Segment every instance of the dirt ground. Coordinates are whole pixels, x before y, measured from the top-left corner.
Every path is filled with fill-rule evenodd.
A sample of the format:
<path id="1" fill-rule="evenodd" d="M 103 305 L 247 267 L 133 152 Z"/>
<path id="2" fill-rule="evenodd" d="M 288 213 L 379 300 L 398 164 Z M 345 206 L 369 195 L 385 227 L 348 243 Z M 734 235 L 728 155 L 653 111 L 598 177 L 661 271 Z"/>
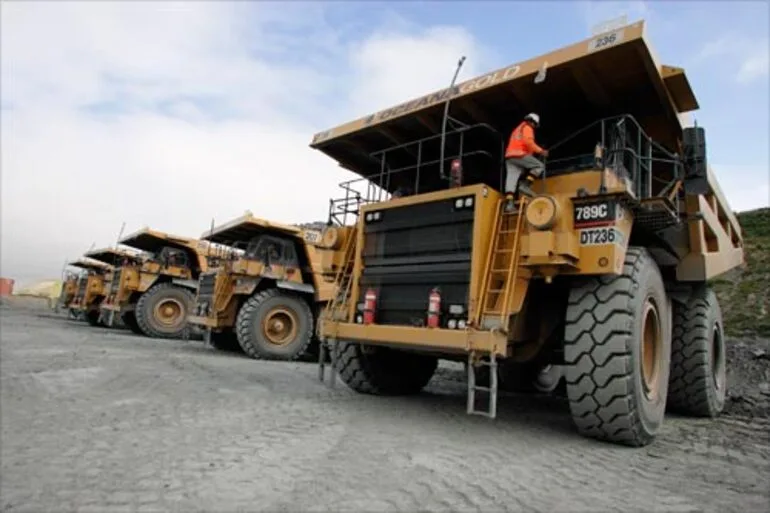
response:
<path id="1" fill-rule="evenodd" d="M 715 421 L 668 416 L 659 438 L 649 447 L 634 450 L 582 438 L 573 432 L 567 406 L 560 398 L 501 396 L 497 420 L 466 415 L 462 366 L 444 363 L 424 393 L 412 398 L 380 398 L 355 394 L 340 383 L 332 390 L 317 381 L 317 366 L 306 363 L 261 362 L 204 347 L 201 342 L 156 340 L 131 335 L 127 331 L 92 328 L 22 300 L 0 306 L 0 492 L 3 511 L 268 511 L 272 512 L 341 511 L 589 511 L 754 512 L 770 510 L 770 420 L 767 384 L 770 379 L 770 343 L 760 340 L 731 341 L 730 399 L 727 414 Z"/>

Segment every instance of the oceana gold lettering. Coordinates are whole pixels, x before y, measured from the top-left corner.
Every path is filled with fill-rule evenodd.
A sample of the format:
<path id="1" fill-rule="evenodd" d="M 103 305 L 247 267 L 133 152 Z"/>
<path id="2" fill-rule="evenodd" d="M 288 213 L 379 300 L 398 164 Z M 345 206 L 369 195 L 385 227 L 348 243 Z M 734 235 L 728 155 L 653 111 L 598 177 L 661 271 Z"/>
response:
<path id="1" fill-rule="evenodd" d="M 472 92 L 515 77 L 520 71 L 520 65 L 515 65 L 510 67 L 470 80 L 452 88 L 446 88 L 439 91 L 379 112 L 365 118 L 363 125 L 367 126 L 374 123 L 378 123 L 411 111 L 425 108 L 447 100 L 448 98 Z"/>

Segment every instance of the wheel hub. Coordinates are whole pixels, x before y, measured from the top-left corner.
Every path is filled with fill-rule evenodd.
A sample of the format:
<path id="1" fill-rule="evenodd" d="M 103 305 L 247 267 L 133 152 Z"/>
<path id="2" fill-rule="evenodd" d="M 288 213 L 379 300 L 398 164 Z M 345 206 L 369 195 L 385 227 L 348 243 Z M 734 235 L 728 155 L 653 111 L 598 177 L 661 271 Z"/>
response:
<path id="1" fill-rule="evenodd" d="M 179 324 L 183 320 L 185 307 L 177 299 L 171 298 L 163 298 L 154 308 L 155 319 L 161 324 L 168 327 Z"/>
<path id="2" fill-rule="evenodd" d="M 640 365 L 645 396 L 649 399 L 653 399 L 657 397 L 659 390 L 658 376 L 660 371 L 660 359 L 662 355 L 662 333 L 657 306 L 651 299 L 648 299 L 644 306 L 642 318 L 642 337 Z"/>
<path id="3" fill-rule="evenodd" d="M 282 346 L 290 343 L 296 338 L 298 323 L 297 315 L 292 311 L 284 307 L 280 307 L 272 310 L 266 315 L 262 324 L 262 330 L 265 337 L 271 344 Z"/>

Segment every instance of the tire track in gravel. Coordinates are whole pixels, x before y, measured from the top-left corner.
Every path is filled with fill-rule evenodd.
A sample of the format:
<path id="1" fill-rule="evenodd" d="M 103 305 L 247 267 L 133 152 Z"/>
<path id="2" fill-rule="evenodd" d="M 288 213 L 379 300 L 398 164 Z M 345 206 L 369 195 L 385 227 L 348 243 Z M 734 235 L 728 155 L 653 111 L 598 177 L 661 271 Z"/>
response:
<path id="1" fill-rule="evenodd" d="M 176 511 L 522 511 L 768 511 L 768 491 L 761 485 L 770 471 L 766 424 L 728 417 L 712 422 L 670 417 L 654 445 L 635 451 L 579 437 L 571 426 L 564 400 L 502 394 L 496 421 L 466 416 L 462 365 L 443 364 L 424 393 L 414 397 L 377 397 L 355 394 L 339 381 L 334 391 L 318 382 L 314 364 L 257 361 L 208 349 L 199 342 L 161 341 L 14 314 L 3 311 L 2 357 L 2 404 L 24 404 L 3 413 L 2 505 L 11 510 L 78 509 L 95 511 L 156 509 Z M 29 370 L 71 372 L 78 368 L 104 368 L 97 378 L 84 379 L 84 385 L 53 390 L 25 386 Z"/>

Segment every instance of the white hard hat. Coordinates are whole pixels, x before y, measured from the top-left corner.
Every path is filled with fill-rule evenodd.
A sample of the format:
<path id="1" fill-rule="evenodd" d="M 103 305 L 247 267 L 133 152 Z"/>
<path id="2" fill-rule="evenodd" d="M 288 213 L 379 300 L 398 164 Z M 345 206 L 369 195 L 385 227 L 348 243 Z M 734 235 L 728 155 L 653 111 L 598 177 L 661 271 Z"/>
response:
<path id="1" fill-rule="evenodd" d="M 526 119 L 532 120 L 535 124 L 539 126 L 540 122 L 540 118 L 538 114 L 536 113 L 530 113 L 523 119 L 527 120 Z"/>

